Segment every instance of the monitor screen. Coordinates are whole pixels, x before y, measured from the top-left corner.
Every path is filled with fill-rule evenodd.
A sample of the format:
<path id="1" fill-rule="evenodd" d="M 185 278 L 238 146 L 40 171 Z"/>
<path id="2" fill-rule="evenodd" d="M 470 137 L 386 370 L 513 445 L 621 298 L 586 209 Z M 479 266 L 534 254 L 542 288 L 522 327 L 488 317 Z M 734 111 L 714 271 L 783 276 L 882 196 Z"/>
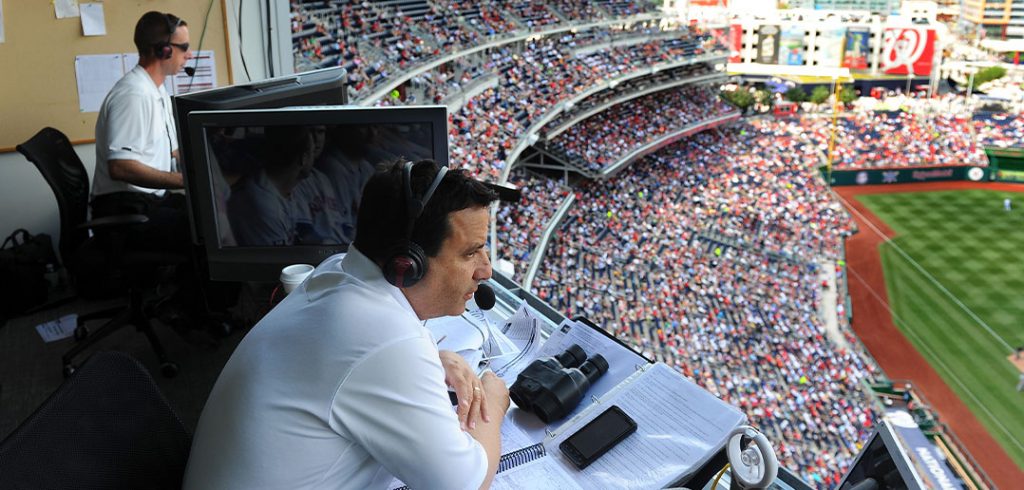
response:
<path id="1" fill-rule="evenodd" d="M 355 224 L 362 188 L 379 164 L 392 161 L 430 159 L 448 165 L 446 107 L 419 107 L 391 108 L 303 108 L 191 112 L 189 122 L 195 178 L 189 184 L 189 195 L 196 212 L 197 228 L 203 237 L 210 278 L 217 280 L 275 280 L 283 266 L 299 263 L 316 265 L 329 255 L 345 251 L 355 235 Z"/>
<path id="2" fill-rule="evenodd" d="M 182 168 L 187 188 L 190 180 L 195 178 L 187 158 L 192 152 L 190 144 L 188 114 L 198 110 L 218 110 L 276 108 L 292 106 L 325 106 L 346 104 L 346 71 L 339 67 L 302 73 L 245 84 L 234 85 L 180 95 L 173 98 L 173 106 L 179 137 L 180 155 L 185 156 Z M 197 226 L 196 211 L 189 201 L 189 213 L 192 224 L 193 241 L 199 245 L 204 241 Z"/>

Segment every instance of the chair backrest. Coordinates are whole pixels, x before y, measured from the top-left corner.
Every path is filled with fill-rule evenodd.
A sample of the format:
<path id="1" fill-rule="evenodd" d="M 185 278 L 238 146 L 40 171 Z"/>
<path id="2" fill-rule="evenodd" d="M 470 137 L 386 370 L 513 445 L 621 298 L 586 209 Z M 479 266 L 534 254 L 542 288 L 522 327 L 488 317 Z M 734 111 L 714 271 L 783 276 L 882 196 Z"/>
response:
<path id="1" fill-rule="evenodd" d="M 40 407 L 0 444 L 0 489 L 17 488 L 180 488 L 191 443 L 191 435 L 162 394 L 145 368 L 136 360 L 122 353 L 101 352 L 95 354 L 54 392 Z"/>
<path id="2" fill-rule="evenodd" d="M 72 259 L 73 253 L 88 237 L 87 230 L 79 230 L 77 226 L 86 221 L 90 191 L 89 177 L 84 166 L 67 137 L 57 129 L 46 127 L 24 143 L 17 145 L 16 149 L 35 165 L 51 188 L 57 201 L 60 217 L 60 242 L 59 247 L 62 261 L 66 264 Z"/>

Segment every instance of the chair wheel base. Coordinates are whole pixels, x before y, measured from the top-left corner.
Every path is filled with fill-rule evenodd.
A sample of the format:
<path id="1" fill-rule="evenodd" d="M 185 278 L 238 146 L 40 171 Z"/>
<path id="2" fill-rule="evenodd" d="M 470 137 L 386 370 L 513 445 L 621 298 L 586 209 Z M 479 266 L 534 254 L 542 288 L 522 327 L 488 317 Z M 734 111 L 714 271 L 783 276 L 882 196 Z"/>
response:
<path id="1" fill-rule="evenodd" d="M 179 367 L 176 363 L 172 362 L 165 362 L 161 364 L 161 373 L 164 377 L 168 378 L 172 378 L 176 376 L 179 371 Z"/>

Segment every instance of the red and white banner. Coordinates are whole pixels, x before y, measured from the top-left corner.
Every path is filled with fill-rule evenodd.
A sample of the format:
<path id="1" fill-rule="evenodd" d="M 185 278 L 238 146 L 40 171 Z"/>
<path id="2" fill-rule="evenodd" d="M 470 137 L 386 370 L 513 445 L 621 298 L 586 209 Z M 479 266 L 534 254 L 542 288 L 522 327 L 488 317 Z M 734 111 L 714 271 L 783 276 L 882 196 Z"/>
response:
<path id="1" fill-rule="evenodd" d="M 729 33 L 729 45 L 730 55 L 728 59 L 728 63 L 742 63 L 742 53 L 743 45 L 742 41 L 743 35 L 743 27 L 739 24 L 734 24 L 730 26 Z"/>
<path id="2" fill-rule="evenodd" d="M 917 75 L 929 75 L 932 69 L 936 34 L 933 29 L 903 28 L 886 28 L 884 32 L 880 63 L 880 69 L 887 74 L 904 75 L 910 73 Z"/>

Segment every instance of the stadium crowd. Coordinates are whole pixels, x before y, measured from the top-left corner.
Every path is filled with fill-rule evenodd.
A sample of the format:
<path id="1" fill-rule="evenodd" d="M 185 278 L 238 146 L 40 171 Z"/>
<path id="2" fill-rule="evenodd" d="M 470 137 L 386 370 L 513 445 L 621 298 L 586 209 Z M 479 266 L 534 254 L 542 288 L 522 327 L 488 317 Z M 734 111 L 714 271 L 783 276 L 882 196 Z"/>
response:
<path id="1" fill-rule="evenodd" d="M 919 114 L 903 111 L 858 111 L 844 114 L 838 121 L 833 167 L 840 170 L 865 168 L 958 165 L 964 164 L 981 165 L 985 162 L 983 155 L 979 155 L 970 130 L 970 118 L 949 114 Z M 803 131 L 809 131 L 811 137 L 819 147 L 827 148 L 832 130 L 832 121 L 830 117 L 802 116 L 797 126 Z"/>
<path id="2" fill-rule="evenodd" d="M 393 3 L 355 0 L 296 0 L 291 2 L 291 19 L 292 39 L 297 71 L 343 65 L 349 73 L 350 95 L 356 98 L 392 74 L 408 69 L 413 65 L 479 45 L 483 41 L 587 19 L 626 17 L 655 12 L 657 7 L 652 2 L 608 0 L 599 2 L 589 2 L 582 0 L 560 0 L 549 5 L 523 0 L 451 0 L 427 1 L 407 7 L 408 11 Z"/>
<path id="3" fill-rule="evenodd" d="M 586 184 L 576 190 L 576 201 L 547 251 L 535 288 L 539 295 L 570 316 L 584 315 L 662 361 L 675 366 L 713 392 L 745 410 L 753 423 L 765 430 L 778 449 L 782 463 L 816 485 L 834 486 L 871 432 L 877 416 L 859 381 L 873 376 L 877 368 L 829 340 L 816 309 L 820 300 L 819 259 L 837 260 L 842 236 L 851 233 L 849 217 L 829 197 L 812 164 L 805 164 L 800 155 L 813 151 L 796 138 L 777 138 L 774 127 L 756 124 L 700 133 L 656 153 L 607 182 Z"/>
<path id="4" fill-rule="evenodd" d="M 988 166 L 983 150 L 985 146 L 1006 147 L 1019 145 L 1024 136 L 1024 118 L 1017 114 L 1002 112 L 979 112 L 965 97 L 955 94 L 946 94 L 935 98 L 894 96 L 881 103 L 871 98 L 863 98 L 841 113 L 837 121 L 833 168 L 837 170 L 963 165 Z M 785 119 L 776 127 L 779 133 L 803 139 L 817 147 L 826 159 L 833 128 L 831 114 L 802 114 L 795 117 Z"/>
<path id="5" fill-rule="evenodd" d="M 979 145 L 1004 148 L 1021 146 L 1024 141 L 1024 117 L 1020 114 L 998 113 L 975 115 L 973 122 Z"/>
<path id="6" fill-rule="evenodd" d="M 568 128 L 565 132 L 550 140 L 547 148 L 564 159 L 596 171 L 615 163 L 632 151 L 669 133 L 714 117 L 737 112 L 735 108 L 720 99 L 715 88 L 704 86 L 694 86 L 666 90 L 650 94 L 618 104 Z"/>
<path id="7" fill-rule="evenodd" d="M 546 38 L 526 43 L 527 49 L 520 54 L 502 48 L 493 54 L 485 70 L 499 74 L 497 84 L 474 97 L 451 115 L 450 140 L 453 157 L 468 164 L 475 175 L 487 180 L 497 180 L 505 166 L 509 151 L 531 125 L 557 104 L 592 87 L 600 81 L 612 79 L 655 65 L 691 58 L 699 47 L 696 39 L 684 44 L 677 39 L 659 40 L 589 52 L 576 57 L 566 49 L 558 39 Z"/>
<path id="8" fill-rule="evenodd" d="M 516 205 L 504 205 L 499 207 L 496 223 L 498 237 L 497 256 L 514 264 L 517 268 L 513 276 L 514 280 L 521 281 L 526 267 L 530 262 L 546 226 L 558 208 L 569 194 L 569 189 L 554 180 L 538 176 L 518 167 L 510 173 L 509 182 L 520 190 L 523 197 Z"/>

